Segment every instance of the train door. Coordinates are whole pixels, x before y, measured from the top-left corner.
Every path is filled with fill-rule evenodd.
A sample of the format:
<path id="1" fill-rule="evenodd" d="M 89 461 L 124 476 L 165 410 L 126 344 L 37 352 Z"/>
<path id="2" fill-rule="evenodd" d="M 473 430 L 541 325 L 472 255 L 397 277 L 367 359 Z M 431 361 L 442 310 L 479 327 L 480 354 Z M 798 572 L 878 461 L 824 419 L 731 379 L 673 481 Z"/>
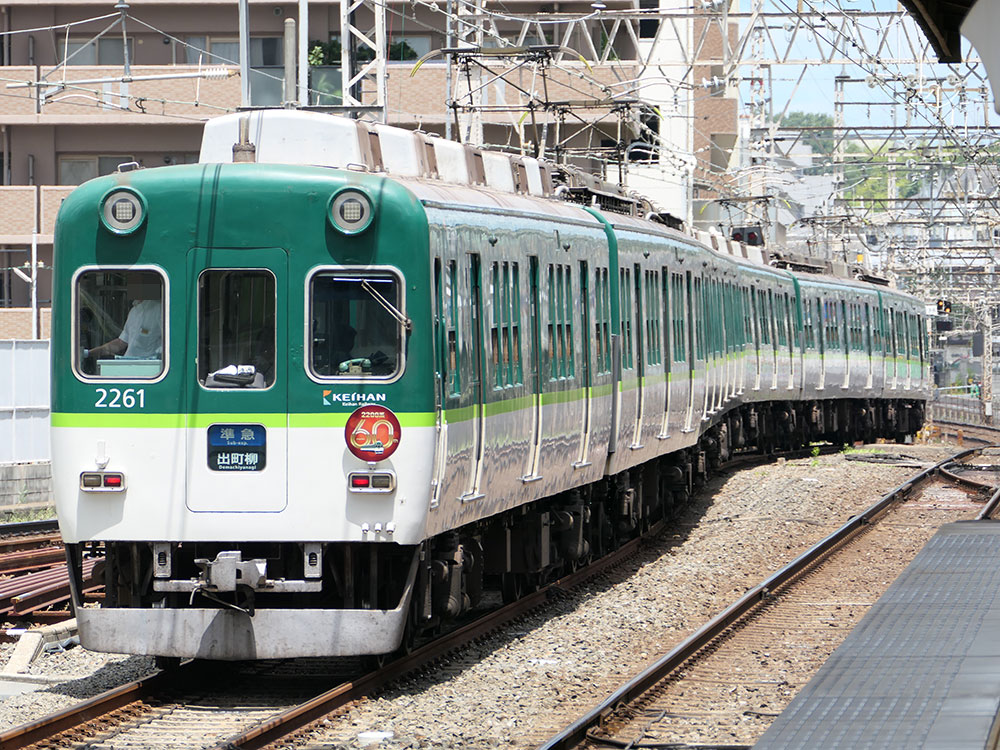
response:
<path id="1" fill-rule="evenodd" d="M 287 505 L 288 422 L 287 383 L 288 320 L 287 253 L 282 249 L 195 249 L 188 252 L 188 341 L 197 342 L 197 356 L 188 358 L 185 365 L 187 426 L 186 435 L 186 506 L 194 512 L 281 512 Z"/>
<path id="2" fill-rule="evenodd" d="M 886 366 L 889 372 L 890 390 L 896 390 L 896 367 L 897 347 L 899 343 L 896 339 L 896 311 L 890 307 L 886 311 L 886 317 L 889 322 L 888 326 L 889 344 L 886 348 L 888 354 L 890 354 L 889 361 Z"/>
<path id="3" fill-rule="evenodd" d="M 795 369 L 794 365 L 795 357 L 795 346 L 796 334 L 795 323 L 792 313 L 792 305 L 789 293 L 783 294 L 784 304 L 784 313 L 787 330 L 788 345 L 789 367 L 787 383 L 787 389 L 794 389 L 795 385 Z"/>
<path id="4" fill-rule="evenodd" d="M 524 479 L 529 480 L 540 478 L 538 473 L 541 443 L 542 423 L 541 369 L 540 276 L 539 261 L 537 256 L 529 256 L 529 317 L 531 348 L 529 383 L 531 394 L 532 444 L 525 472 Z"/>
<path id="5" fill-rule="evenodd" d="M 592 374 L 591 351 L 591 294 L 588 263 L 580 260 L 579 274 L 580 284 L 582 361 L 581 368 L 583 399 L 582 432 L 579 455 L 573 466 L 577 468 L 582 468 L 591 465 L 588 459 L 592 414 Z"/>
<path id="6" fill-rule="evenodd" d="M 872 324 L 870 304 L 866 301 L 864 305 L 863 331 L 865 350 L 867 361 L 867 372 L 866 389 L 872 389 L 874 372 L 873 359 Z"/>
<path id="7" fill-rule="evenodd" d="M 850 350 L 851 346 L 850 339 L 852 320 L 848 317 L 847 304 L 844 300 L 840 300 L 840 319 L 839 332 L 842 345 L 844 364 L 844 376 L 842 387 L 846 389 L 850 386 L 851 363 Z"/>
<path id="8" fill-rule="evenodd" d="M 772 290 L 768 290 L 766 310 L 767 319 L 766 324 L 770 333 L 772 377 L 770 388 L 774 391 L 778 386 L 778 345 L 777 330 L 778 320 L 775 312 L 774 295 Z"/>
<path id="9" fill-rule="evenodd" d="M 636 381 L 636 405 L 635 424 L 632 441 L 632 449 L 638 449 L 642 447 L 642 433 L 645 383 L 645 349 L 647 345 L 644 334 L 643 316 L 644 304 L 649 302 L 643 300 L 642 287 L 643 274 L 639 264 L 634 264 L 632 281 L 635 297 L 635 303 L 632 310 L 635 345 Z M 623 315 L 630 312 L 623 311 Z"/>
<path id="10" fill-rule="evenodd" d="M 444 414 L 448 396 L 449 350 L 448 344 L 449 332 L 446 314 L 447 305 L 445 300 L 447 279 L 444 272 L 442 259 L 438 257 L 434 259 L 434 331 L 435 391 L 435 417 L 436 439 L 435 459 L 430 507 L 437 507 L 440 503 L 447 453 L 447 424 Z M 448 296 L 450 301 L 452 294 L 448 288 Z"/>
<path id="11" fill-rule="evenodd" d="M 709 413 L 712 376 L 712 357 L 710 351 L 710 334 L 711 318 L 709 312 L 709 288 L 710 282 L 706 277 L 694 278 L 696 319 L 695 324 L 696 361 L 702 366 L 701 389 L 701 420 L 706 419 Z"/>
<path id="12" fill-rule="evenodd" d="M 468 486 L 462 497 L 465 502 L 481 496 L 480 490 L 485 437 L 485 359 L 483 325 L 483 299 L 481 259 L 479 253 L 468 253 L 469 266 L 470 314 L 467 319 L 470 326 L 469 335 L 467 339 L 469 346 L 469 384 L 473 419 L 472 446 L 473 465 Z"/>
<path id="13" fill-rule="evenodd" d="M 821 390 L 825 388 L 826 366 L 826 359 L 825 352 L 826 348 L 827 326 L 828 324 L 826 315 L 827 311 L 824 301 L 819 298 L 815 299 L 815 324 L 817 332 L 817 341 L 820 363 L 820 371 L 818 389 Z"/>
<path id="14" fill-rule="evenodd" d="M 688 370 L 688 393 L 684 432 L 689 432 L 693 431 L 694 385 L 694 380 L 696 369 L 696 358 L 695 333 L 697 322 L 695 316 L 695 304 L 693 296 L 694 282 L 691 271 L 686 271 L 686 283 L 685 288 L 687 325 L 686 330 L 686 338 Z"/>
<path id="15" fill-rule="evenodd" d="M 914 333 L 913 328 L 913 316 L 908 313 L 904 313 L 903 317 L 905 334 L 904 338 L 905 366 L 906 378 L 905 389 L 909 390 L 912 386 L 912 362 Z"/>
<path id="16" fill-rule="evenodd" d="M 674 307 L 673 296 L 676 292 L 673 281 L 673 277 L 668 268 L 663 266 L 660 273 L 661 285 L 660 293 L 661 301 L 660 319 L 662 323 L 662 340 L 665 393 L 663 421 L 658 437 L 662 439 L 669 437 L 669 418 L 672 401 L 672 392 L 674 385 L 672 381 L 673 364 L 675 360 L 674 338 L 676 334 L 673 313 Z"/>
<path id="17" fill-rule="evenodd" d="M 761 328 L 761 321 L 762 317 L 759 306 L 760 305 L 759 292 L 752 286 L 749 293 L 751 312 L 755 366 L 755 372 L 753 390 L 758 391 L 761 386 L 761 350 L 763 335 Z"/>

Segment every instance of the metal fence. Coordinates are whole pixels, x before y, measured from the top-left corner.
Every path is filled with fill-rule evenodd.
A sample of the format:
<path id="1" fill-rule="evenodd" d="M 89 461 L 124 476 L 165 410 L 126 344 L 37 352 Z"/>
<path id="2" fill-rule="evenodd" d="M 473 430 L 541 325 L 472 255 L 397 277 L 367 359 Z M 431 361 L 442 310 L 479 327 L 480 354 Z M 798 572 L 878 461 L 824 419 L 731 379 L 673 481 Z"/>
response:
<path id="1" fill-rule="evenodd" d="M 49 340 L 0 340 L 0 464 L 50 460 L 49 426 L 50 422 L 50 400 Z"/>
<path id="2" fill-rule="evenodd" d="M 931 406 L 933 420 L 972 425 L 985 425 L 984 404 L 980 397 L 979 386 L 958 386 L 960 387 L 936 388 Z"/>

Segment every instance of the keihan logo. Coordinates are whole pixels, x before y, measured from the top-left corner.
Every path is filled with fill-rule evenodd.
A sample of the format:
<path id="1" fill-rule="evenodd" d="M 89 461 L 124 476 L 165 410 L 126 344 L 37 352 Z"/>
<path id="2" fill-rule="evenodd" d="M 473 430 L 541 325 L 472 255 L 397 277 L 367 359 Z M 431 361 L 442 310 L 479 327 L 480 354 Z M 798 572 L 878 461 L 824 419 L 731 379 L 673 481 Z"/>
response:
<path id="1" fill-rule="evenodd" d="M 322 393 L 323 405 L 328 406 L 342 405 L 345 406 L 355 406 L 366 403 L 377 403 L 386 401 L 386 393 L 334 393 L 330 390 L 324 390 Z"/>

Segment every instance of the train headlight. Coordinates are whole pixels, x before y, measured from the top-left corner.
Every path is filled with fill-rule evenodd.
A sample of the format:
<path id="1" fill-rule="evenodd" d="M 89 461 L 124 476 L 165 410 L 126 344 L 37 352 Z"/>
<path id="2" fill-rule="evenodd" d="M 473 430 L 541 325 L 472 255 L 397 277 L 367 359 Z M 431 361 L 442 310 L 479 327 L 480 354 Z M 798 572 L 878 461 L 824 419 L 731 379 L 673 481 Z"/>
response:
<path id="1" fill-rule="evenodd" d="M 357 234 L 368 228 L 372 221 L 374 212 L 370 198 L 362 192 L 354 189 L 345 189 L 335 194 L 331 200 L 328 213 L 329 218 L 334 227 L 345 234 L 352 235 Z"/>
<path id="2" fill-rule="evenodd" d="M 101 210 L 101 220 L 105 227 L 113 233 L 122 235 L 134 232 L 144 221 L 146 214 L 146 207 L 143 198 L 135 191 L 124 189 L 114 189 L 104 199 Z"/>

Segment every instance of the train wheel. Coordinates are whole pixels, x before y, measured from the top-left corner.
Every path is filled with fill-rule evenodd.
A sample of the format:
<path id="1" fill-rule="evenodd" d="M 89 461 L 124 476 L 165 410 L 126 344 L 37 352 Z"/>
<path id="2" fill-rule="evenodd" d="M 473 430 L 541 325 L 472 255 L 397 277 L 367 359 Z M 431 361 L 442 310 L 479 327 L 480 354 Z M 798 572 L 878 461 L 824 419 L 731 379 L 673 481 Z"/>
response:
<path id="1" fill-rule="evenodd" d="M 154 659 L 155 667 L 162 671 L 171 671 L 178 668 L 181 662 L 181 657 L 157 656 Z"/>
<path id="2" fill-rule="evenodd" d="M 504 603 L 510 603 L 518 600 L 525 594 L 525 580 L 523 574 L 513 573 L 503 573 L 501 577 L 501 590 Z"/>

